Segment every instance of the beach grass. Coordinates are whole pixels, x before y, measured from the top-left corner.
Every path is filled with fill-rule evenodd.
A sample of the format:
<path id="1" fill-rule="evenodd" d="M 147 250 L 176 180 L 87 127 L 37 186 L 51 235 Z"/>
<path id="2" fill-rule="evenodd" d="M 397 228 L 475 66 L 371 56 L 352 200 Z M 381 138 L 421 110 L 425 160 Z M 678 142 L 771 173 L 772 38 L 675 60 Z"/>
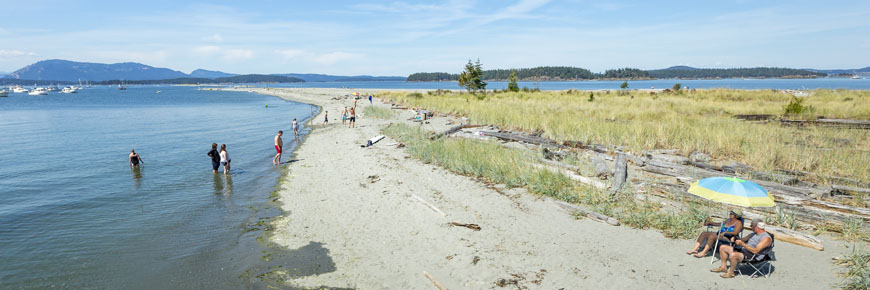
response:
<path id="1" fill-rule="evenodd" d="M 542 136 L 561 141 L 578 141 L 586 143 L 618 145 L 634 153 L 650 149 L 677 149 L 684 155 L 696 151 L 712 155 L 716 162 L 738 161 L 764 171 L 787 170 L 809 172 L 811 180 L 822 183 L 830 183 L 829 177 L 844 177 L 870 182 L 870 130 L 817 127 L 800 127 L 782 126 L 777 122 L 750 122 L 733 118 L 739 114 L 760 114 L 783 115 L 794 97 L 776 90 L 752 90 L 706 89 L 692 92 L 651 94 L 643 91 L 631 91 L 623 96 L 617 91 L 575 91 L 509 92 L 490 93 L 481 98 L 462 92 L 444 91 L 426 93 L 382 92 L 378 96 L 409 107 L 421 108 L 468 117 L 472 123 L 497 125 L 505 129 L 533 132 L 541 132 Z M 870 91 L 840 90 L 812 90 L 810 96 L 803 98 L 800 105 L 804 107 L 800 115 L 788 115 L 789 119 L 811 119 L 821 116 L 828 118 L 870 119 Z"/>
<path id="2" fill-rule="evenodd" d="M 838 261 L 839 265 L 844 267 L 840 273 L 844 279 L 840 287 L 851 290 L 863 290 L 870 289 L 870 253 L 864 248 L 857 246 L 851 248 L 853 250 L 842 259 Z"/>
<path id="3" fill-rule="evenodd" d="M 396 117 L 396 112 L 388 108 L 384 108 L 372 106 L 367 106 L 363 108 L 363 115 L 367 117 L 372 117 L 382 119 L 390 119 Z"/>
<path id="4" fill-rule="evenodd" d="M 585 205 L 600 213 L 611 216 L 630 226 L 643 229 L 650 228 L 661 230 L 666 236 L 674 238 L 688 238 L 696 236 L 699 225 L 709 217 L 709 208 L 697 205 L 690 205 L 688 209 L 678 210 L 663 209 L 659 203 L 635 200 L 632 193 L 619 194 L 617 199 L 611 199 L 606 192 L 581 184 L 576 183 L 564 174 L 533 166 L 540 156 L 530 151 L 507 148 L 495 142 L 466 139 L 455 139 L 445 138 L 430 140 L 429 133 L 416 126 L 404 124 L 392 124 L 383 130 L 384 134 L 404 143 L 409 153 L 423 162 L 439 165 L 455 173 L 477 178 L 489 183 L 504 184 L 509 187 L 525 187 L 529 192 L 547 196 L 570 203 Z"/>

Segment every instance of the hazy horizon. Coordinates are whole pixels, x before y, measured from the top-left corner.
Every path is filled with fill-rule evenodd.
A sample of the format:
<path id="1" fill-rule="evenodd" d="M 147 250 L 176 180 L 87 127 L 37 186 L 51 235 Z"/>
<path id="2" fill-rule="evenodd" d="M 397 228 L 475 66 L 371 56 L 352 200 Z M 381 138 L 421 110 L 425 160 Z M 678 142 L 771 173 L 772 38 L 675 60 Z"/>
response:
<path id="1" fill-rule="evenodd" d="M 286 4 L 278 2 L 209 4 L 197 2 L 156 1 L 145 3 L 119 3 L 103 1 L 75 2 L 48 1 L 4 3 L 5 11 L 39 11 L 39 18 L 30 13 L 10 13 L 0 25 L 0 71 L 9 73 L 40 60 L 53 59 L 101 63 L 135 62 L 187 72 L 200 68 L 238 74 L 309 73 L 340 75 L 361 75 L 404 76 L 417 72 L 458 72 L 468 59 L 480 59 L 485 69 L 560 66 L 582 67 L 597 72 L 620 67 L 659 69 L 679 65 L 708 68 L 773 67 L 828 69 L 852 69 L 870 66 L 870 37 L 870 3 L 841 1 L 823 3 L 778 1 L 761 3 L 738 1 L 696 4 L 692 2 L 572 1 L 523 0 L 504 3 L 491 1 L 389 2 L 351 2 L 337 1 Z"/>

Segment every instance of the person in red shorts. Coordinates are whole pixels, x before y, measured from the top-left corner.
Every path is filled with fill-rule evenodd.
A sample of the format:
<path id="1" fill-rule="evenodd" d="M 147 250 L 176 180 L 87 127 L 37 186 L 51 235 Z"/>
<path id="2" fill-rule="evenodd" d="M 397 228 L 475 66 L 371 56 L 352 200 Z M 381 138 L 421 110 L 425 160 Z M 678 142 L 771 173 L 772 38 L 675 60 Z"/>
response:
<path id="1" fill-rule="evenodd" d="M 281 163 L 281 158 L 283 147 L 283 142 L 281 138 L 282 134 L 283 136 L 283 131 L 278 131 L 277 135 L 275 136 L 274 141 L 275 148 L 277 152 L 276 156 L 273 159 L 273 164 L 277 165 Z"/>

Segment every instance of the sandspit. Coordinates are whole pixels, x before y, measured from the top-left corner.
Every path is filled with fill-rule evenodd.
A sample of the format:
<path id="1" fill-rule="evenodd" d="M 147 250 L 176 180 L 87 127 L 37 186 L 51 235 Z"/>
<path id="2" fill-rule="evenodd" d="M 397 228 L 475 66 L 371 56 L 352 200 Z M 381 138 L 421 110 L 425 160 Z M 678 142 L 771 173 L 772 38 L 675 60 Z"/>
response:
<path id="1" fill-rule="evenodd" d="M 292 157 L 279 197 L 286 215 L 275 221 L 274 242 L 293 250 L 314 246 L 320 249 L 318 257 L 307 257 L 313 262 L 304 269 L 285 268 L 288 286 L 372 289 L 438 289 L 435 283 L 447 289 L 825 289 L 834 288 L 840 280 L 831 259 L 848 251 L 841 242 L 826 241 L 826 251 L 816 251 L 786 243 L 777 243 L 775 271 L 769 279 L 740 277 L 726 280 L 711 272 L 710 259 L 698 259 L 684 254 L 692 245 L 691 241 L 670 239 L 655 231 L 608 225 L 587 219 L 578 220 L 551 199 L 530 194 L 524 190 L 489 186 L 472 178 L 456 175 L 434 165 L 423 163 L 413 158 L 389 137 L 368 148 L 359 147 L 391 123 L 405 122 L 413 113 L 404 111 L 391 121 L 360 116 L 355 129 L 341 125 L 340 110 L 353 105 L 351 98 L 336 98 L 353 92 L 345 89 L 247 89 L 240 89 L 317 105 L 329 112 L 330 124 L 323 126 L 323 111 L 308 124 L 313 129 Z M 423 127 L 432 130 L 446 128 L 447 118 L 436 118 Z M 478 224 L 480 230 L 450 224 Z M 359 100 L 359 107 L 371 106 L 367 100 Z M 373 106 L 390 107 L 375 100 Z"/>

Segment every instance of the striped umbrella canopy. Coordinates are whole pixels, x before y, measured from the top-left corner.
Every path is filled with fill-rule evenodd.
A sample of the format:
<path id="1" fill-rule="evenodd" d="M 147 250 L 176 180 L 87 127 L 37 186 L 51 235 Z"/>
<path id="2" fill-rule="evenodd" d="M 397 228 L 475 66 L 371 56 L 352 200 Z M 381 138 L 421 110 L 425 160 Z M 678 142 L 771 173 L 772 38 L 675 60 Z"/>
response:
<path id="1" fill-rule="evenodd" d="M 710 177 L 698 181 L 692 184 L 687 192 L 710 200 L 728 204 L 749 207 L 770 207 L 775 206 L 774 199 L 764 188 L 757 184 L 752 182 L 734 177 Z"/>

